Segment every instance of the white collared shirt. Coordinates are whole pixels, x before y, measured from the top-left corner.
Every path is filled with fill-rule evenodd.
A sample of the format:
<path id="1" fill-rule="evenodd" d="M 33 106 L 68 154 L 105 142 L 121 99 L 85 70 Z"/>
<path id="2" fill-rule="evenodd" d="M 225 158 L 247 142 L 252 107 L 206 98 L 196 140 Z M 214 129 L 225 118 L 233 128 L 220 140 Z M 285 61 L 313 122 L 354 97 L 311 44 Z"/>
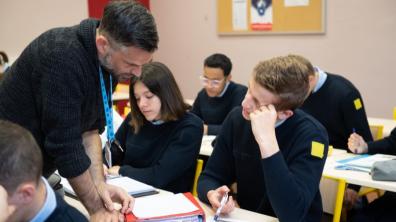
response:
<path id="1" fill-rule="evenodd" d="M 222 97 L 225 93 L 230 83 L 229 81 L 228 81 L 225 86 L 222 92 L 217 96 L 215 97 Z"/>
<path id="2" fill-rule="evenodd" d="M 36 215 L 30 222 L 40 222 L 44 221 L 52 214 L 55 209 L 57 204 L 56 202 L 56 198 L 55 194 L 53 190 L 44 177 L 41 177 L 41 180 L 44 182 L 46 191 L 46 198 L 42 207 L 40 210 Z"/>
<path id="3" fill-rule="evenodd" d="M 322 70 L 318 67 L 314 67 L 316 72 L 318 73 L 318 79 L 317 83 L 314 88 L 312 92 L 313 93 L 317 92 L 323 85 L 325 82 L 327 78 L 327 74 Z"/>

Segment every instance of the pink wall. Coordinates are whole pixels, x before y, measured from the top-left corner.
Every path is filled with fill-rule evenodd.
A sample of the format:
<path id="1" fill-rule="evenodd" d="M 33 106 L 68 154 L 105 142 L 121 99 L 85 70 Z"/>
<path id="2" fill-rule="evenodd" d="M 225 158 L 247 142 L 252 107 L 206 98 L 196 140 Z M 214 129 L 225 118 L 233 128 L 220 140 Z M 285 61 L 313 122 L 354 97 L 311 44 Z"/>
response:
<path id="1" fill-rule="evenodd" d="M 247 83 L 251 70 L 258 61 L 275 56 L 295 53 L 303 55 L 310 59 L 313 63 L 330 72 L 341 74 L 353 82 L 360 89 L 369 116 L 392 118 L 392 110 L 396 103 L 395 93 L 396 73 L 392 65 L 396 63 L 396 46 L 394 42 L 396 38 L 396 1 L 392 0 L 375 1 L 363 0 L 344 1 L 340 0 L 327 0 L 327 29 L 325 35 L 272 35 L 250 36 L 218 36 L 216 32 L 216 1 L 212 0 L 201 1 L 185 0 L 151 0 L 151 10 L 156 18 L 160 35 L 160 45 L 154 59 L 167 63 L 174 73 L 186 98 L 194 98 L 201 87 L 199 83 L 198 75 L 202 73 L 202 64 L 205 57 L 214 52 L 222 52 L 230 56 L 234 64 L 233 79 L 242 83 Z"/>
<path id="2" fill-rule="evenodd" d="M 219 37 L 216 32 L 216 0 L 150 0 L 150 8 L 157 20 L 160 37 L 160 47 L 154 58 L 169 65 L 174 72 L 183 92 L 187 98 L 194 98 L 200 87 L 198 75 L 202 73 L 202 63 L 204 58 L 213 52 L 222 52 L 228 54 L 234 63 L 233 78 L 239 82 L 246 83 L 254 65 L 260 60 L 289 53 L 298 53 L 304 55 L 317 65 L 326 70 L 344 75 L 349 79 L 361 90 L 369 116 L 392 118 L 392 108 L 396 106 L 395 95 L 396 72 L 392 66 L 396 61 L 396 45 L 394 41 L 396 37 L 396 14 L 394 10 L 396 6 L 396 1 L 392 0 L 373 1 L 365 0 L 327 0 L 327 29 L 325 35 L 288 35 L 238 36 Z M 9 55 L 11 60 L 15 59 L 29 42 L 45 30 L 53 27 L 75 25 L 88 16 L 88 6 L 86 1 L 76 0 L 60 1 L 46 0 L 34 1 L 12 0 L 0 0 L 0 50 L 5 50 Z"/>

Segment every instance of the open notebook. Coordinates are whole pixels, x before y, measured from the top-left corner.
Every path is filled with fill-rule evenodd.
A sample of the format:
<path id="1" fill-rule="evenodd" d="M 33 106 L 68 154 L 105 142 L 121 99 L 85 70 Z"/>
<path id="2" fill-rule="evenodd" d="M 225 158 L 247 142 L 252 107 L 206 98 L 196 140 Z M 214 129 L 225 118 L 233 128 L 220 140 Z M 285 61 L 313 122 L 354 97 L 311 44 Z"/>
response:
<path id="1" fill-rule="evenodd" d="M 335 168 L 340 169 L 344 169 L 355 170 L 359 171 L 370 172 L 372 167 L 375 162 L 381 161 L 385 161 L 393 159 L 395 159 L 395 156 L 382 154 L 376 154 L 372 155 L 366 154 L 362 154 L 364 155 L 359 155 L 345 159 L 340 160 L 336 161 L 340 164 Z"/>
<path id="2" fill-rule="evenodd" d="M 158 193 L 158 192 L 155 188 L 151 186 L 128 177 L 115 177 L 111 178 L 107 178 L 106 183 L 120 187 L 127 191 L 128 193 L 134 197 L 137 197 L 149 195 Z M 72 196 L 76 196 L 76 195 L 70 184 L 67 179 L 62 177 L 61 182 L 63 186 L 66 193 L 72 195 Z"/>
<path id="3" fill-rule="evenodd" d="M 178 193 L 180 194 L 162 195 L 158 195 L 135 199 L 135 204 L 131 214 L 126 215 L 126 222 L 133 222 L 148 221 L 152 222 L 156 221 L 189 222 L 200 222 L 205 221 L 205 216 L 204 212 L 199 204 L 196 200 L 191 193 Z"/>

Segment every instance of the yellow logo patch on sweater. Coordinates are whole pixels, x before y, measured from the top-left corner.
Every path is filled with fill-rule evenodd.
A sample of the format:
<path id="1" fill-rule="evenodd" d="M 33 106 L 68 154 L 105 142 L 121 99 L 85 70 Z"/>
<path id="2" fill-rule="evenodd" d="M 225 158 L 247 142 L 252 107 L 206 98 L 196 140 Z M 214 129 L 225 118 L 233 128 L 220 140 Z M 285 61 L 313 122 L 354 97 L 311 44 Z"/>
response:
<path id="1" fill-rule="evenodd" d="M 358 98 L 354 100 L 355 109 L 358 110 L 362 108 L 362 103 L 360 99 L 361 98 Z"/>
<path id="2" fill-rule="evenodd" d="M 325 148 L 324 144 L 314 141 L 312 141 L 311 148 L 311 155 L 322 159 L 324 155 L 324 148 Z"/>

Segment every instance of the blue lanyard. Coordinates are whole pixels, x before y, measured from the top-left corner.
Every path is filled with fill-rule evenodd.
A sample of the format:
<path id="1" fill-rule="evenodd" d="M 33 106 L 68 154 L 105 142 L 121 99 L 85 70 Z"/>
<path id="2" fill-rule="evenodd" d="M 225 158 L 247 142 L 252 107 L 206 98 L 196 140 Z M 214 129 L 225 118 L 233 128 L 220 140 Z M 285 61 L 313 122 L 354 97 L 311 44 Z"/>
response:
<path id="1" fill-rule="evenodd" d="M 99 71 L 101 87 L 101 91 L 104 108 L 107 128 L 107 139 L 110 143 L 114 141 L 115 137 L 114 133 L 113 120 L 113 111 L 112 107 L 109 107 L 109 100 L 112 105 L 112 77 L 110 74 L 110 93 L 108 96 L 106 93 L 105 82 L 104 84 L 103 73 L 101 68 L 99 65 Z"/>

